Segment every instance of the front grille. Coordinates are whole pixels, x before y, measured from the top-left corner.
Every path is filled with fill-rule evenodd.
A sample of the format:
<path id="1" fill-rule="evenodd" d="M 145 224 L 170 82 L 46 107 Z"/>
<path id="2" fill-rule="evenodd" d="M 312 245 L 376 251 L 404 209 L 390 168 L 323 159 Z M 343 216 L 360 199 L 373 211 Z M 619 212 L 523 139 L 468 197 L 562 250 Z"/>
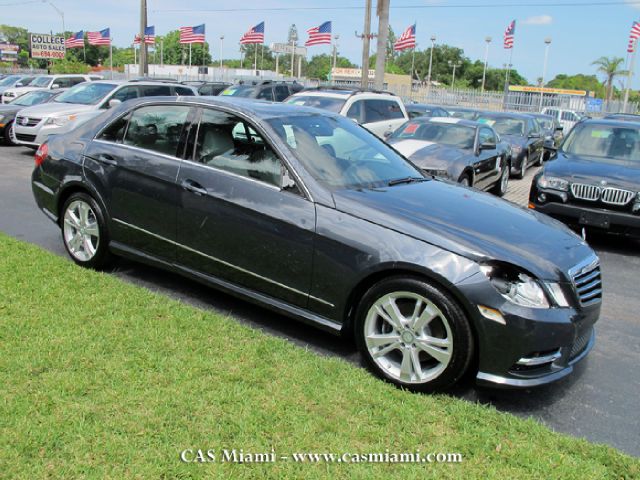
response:
<path id="1" fill-rule="evenodd" d="M 19 116 L 16 119 L 15 124 L 21 126 L 32 127 L 36 126 L 40 123 L 41 119 L 39 118 L 26 117 L 27 120 L 26 123 L 24 121 L 25 117 Z"/>
<path id="2" fill-rule="evenodd" d="M 584 351 L 590 339 L 592 334 L 593 328 L 590 328 L 578 336 L 572 346 L 570 353 L 570 360 L 574 358 Z"/>
<path id="3" fill-rule="evenodd" d="M 35 142 L 36 136 L 37 135 L 24 134 L 16 133 L 16 139 L 19 141 L 27 142 L 31 143 Z"/>
<path id="4" fill-rule="evenodd" d="M 597 186 L 585 184 L 579 184 L 575 183 L 571 185 L 571 190 L 574 197 L 581 200 L 593 201 L 597 201 L 600 197 L 601 193 L 601 188 Z"/>
<path id="5" fill-rule="evenodd" d="M 585 306 L 595 303 L 600 302 L 602 298 L 602 285 L 600 267 L 597 261 L 582 269 L 573 275 L 572 279 L 581 305 Z"/>
<path id="6" fill-rule="evenodd" d="M 616 188 L 605 188 L 602 192 L 602 196 L 601 198 L 604 203 L 623 206 L 630 202 L 635 196 L 635 192 L 630 191 Z"/>

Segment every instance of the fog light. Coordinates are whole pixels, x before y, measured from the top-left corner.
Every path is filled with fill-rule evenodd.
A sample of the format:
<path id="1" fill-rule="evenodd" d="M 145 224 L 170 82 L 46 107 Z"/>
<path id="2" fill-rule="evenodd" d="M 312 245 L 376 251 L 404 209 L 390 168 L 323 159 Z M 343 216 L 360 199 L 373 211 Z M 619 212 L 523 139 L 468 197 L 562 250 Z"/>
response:
<path id="1" fill-rule="evenodd" d="M 538 201 L 539 203 L 543 203 L 546 202 L 547 198 L 546 194 L 544 193 L 540 193 L 538 196 Z"/>

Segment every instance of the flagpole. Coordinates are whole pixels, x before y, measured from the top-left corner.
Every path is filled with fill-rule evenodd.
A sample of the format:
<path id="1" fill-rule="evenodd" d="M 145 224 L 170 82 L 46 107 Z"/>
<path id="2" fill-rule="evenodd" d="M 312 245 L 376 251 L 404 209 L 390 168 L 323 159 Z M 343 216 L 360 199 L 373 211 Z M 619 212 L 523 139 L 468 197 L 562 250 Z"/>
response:
<path id="1" fill-rule="evenodd" d="M 110 59 L 110 63 L 111 79 L 113 79 L 113 57 L 112 42 L 113 42 L 112 38 L 110 38 L 109 49 Z"/>
<path id="2" fill-rule="evenodd" d="M 261 70 L 263 69 L 264 63 L 264 44 L 261 44 Z"/>
<path id="3" fill-rule="evenodd" d="M 635 66 L 635 62 L 636 52 L 638 44 L 638 39 L 635 39 L 633 43 L 633 51 L 631 54 L 629 61 L 628 68 L 626 85 L 624 98 L 622 112 L 626 114 L 628 103 L 631 83 Z"/>
<path id="4" fill-rule="evenodd" d="M 134 64 L 135 64 L 139 63 L 137 61 L 137 52 L 135 46 L 135 41 L 133 45 L 134 59 Z"/>
<path id="5" fill-rule="evenodd" d="M 257 58 L 258 44 L 254 44 L 255 49 L 254 62 L 254 72 L 257 71 Z"/>
<path id="6" fill-rule="evenodd" d="M 190 76 L 190 71 L 192 64 L 192 43 L 189 43 L 189 74 Z"/>
<path id="7" fill-rule="evenodd" d="M 413 80 L 415 61 L 415 45 L 412 50 L 412 60 L 411 67 L 410 86 L 410 92 L 414 91 L 413 90 Z"/>

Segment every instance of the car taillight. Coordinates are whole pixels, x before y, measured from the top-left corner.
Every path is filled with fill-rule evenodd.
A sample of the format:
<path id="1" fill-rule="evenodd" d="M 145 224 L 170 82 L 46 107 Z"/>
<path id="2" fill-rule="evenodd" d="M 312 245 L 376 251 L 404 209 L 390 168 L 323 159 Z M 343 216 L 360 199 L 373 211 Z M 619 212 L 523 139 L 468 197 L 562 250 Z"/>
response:
<path id="1" fill-rule="evenodd" d="M 42 143 L 38 149 L 35 154 L 35 164 L 36 166 L 40 166 L 48 156 L 48 146 L 46 143 Z"/>

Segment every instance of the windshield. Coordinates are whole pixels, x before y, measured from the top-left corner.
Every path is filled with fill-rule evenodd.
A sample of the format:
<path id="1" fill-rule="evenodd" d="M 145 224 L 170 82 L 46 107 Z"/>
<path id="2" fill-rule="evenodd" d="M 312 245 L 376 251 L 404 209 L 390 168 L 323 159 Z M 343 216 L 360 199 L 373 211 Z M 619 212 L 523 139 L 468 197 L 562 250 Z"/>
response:
<path id="1" fill-rule="evenodd" d="M 55 93 L 48 90 L 44 90 L 42 91 L 36 91 L 30 92 L 17 98 L 13 101 L 9 103 L 13 105 L 26 106 L 30 106 L 35 105 L 46 102 L 51 96 L 55 95 Z"/>
<path id="2" fill-rule="evenodd" d="M 491 126 L 500 135 L 514 135 L 523 136 L 525 131 L 525 121 L 520 119 L 505 117 L 480 117 L 477 121 Z"/>
<path id="3" fill-rule="evenodd" d="M 16 75 L 12 75 L 5 78 L 1 81 L 0 82 L 0 86 L 7 86 L 12 85 L 22 77 Z"/>
<path id="4" fill-rule="evenodd" d="M 288 103 L 296 105 L 318 108 L 330 111 L 338 114 L 346 102 L 346 100 L 342 98 L 338 98 L 319 96 L 295 96 L 290 98 L 287 102 Z"/>
<path id="5" fill-rule="evenodd" d="M 345 117 L 332 117 L 321 115 L 305 115 L 275 118 L 267 121 L 313 177 L 331 188 L 372 188 L 386 186 L 393 180 L 413 178 L 423 180 L 424 175 L 378 138 Z"/>
<path id="6" fill-rule="evenodd" d="M 66 103 L 87 105 L 98 104 L 105 96 L 116 88 L 116 84 L 102 83 L 82 83 L 70 89 L 59 96 L 53 101 L 60 103 Z"/>
<path id="7" fill-rule="evenodd" d="M 230 96 L 247 97 L 251 97 L 254 92 L 256 91 L 256 87 L 248 86 L 235 86 L 224 89 L 220 94 L 222 96 Z"/>
<path id="8" fill-rule="evenodd" d="M 562 146 L 562 151 L 569 154 L 591 157 L 596 157 L 607 160 L 618 161 L 630 161 L 636 163 L 640 163 L 640 129 L 630 126 L 621 127 L 615 126 L 592 124 L 577 124 L 572 130 Z"/>
<path id="9" fill-rule="evenodd" d="M 51 81 L 52 77 L 48 76 L 40 76 L 42 77 L 37 77 L 33 80 L 29 86 L 32 87 L 47 87 Z"/>
<path id="10" fill-rule="evenodd" d="M 422 140 L 464 149 L 472 149 L 474 144 L 475 136 L 475 128 L 461 125 L 432 122 L 417 122 L 413 121 L 407 123 L 394 132 L 390 138 Z"/>

